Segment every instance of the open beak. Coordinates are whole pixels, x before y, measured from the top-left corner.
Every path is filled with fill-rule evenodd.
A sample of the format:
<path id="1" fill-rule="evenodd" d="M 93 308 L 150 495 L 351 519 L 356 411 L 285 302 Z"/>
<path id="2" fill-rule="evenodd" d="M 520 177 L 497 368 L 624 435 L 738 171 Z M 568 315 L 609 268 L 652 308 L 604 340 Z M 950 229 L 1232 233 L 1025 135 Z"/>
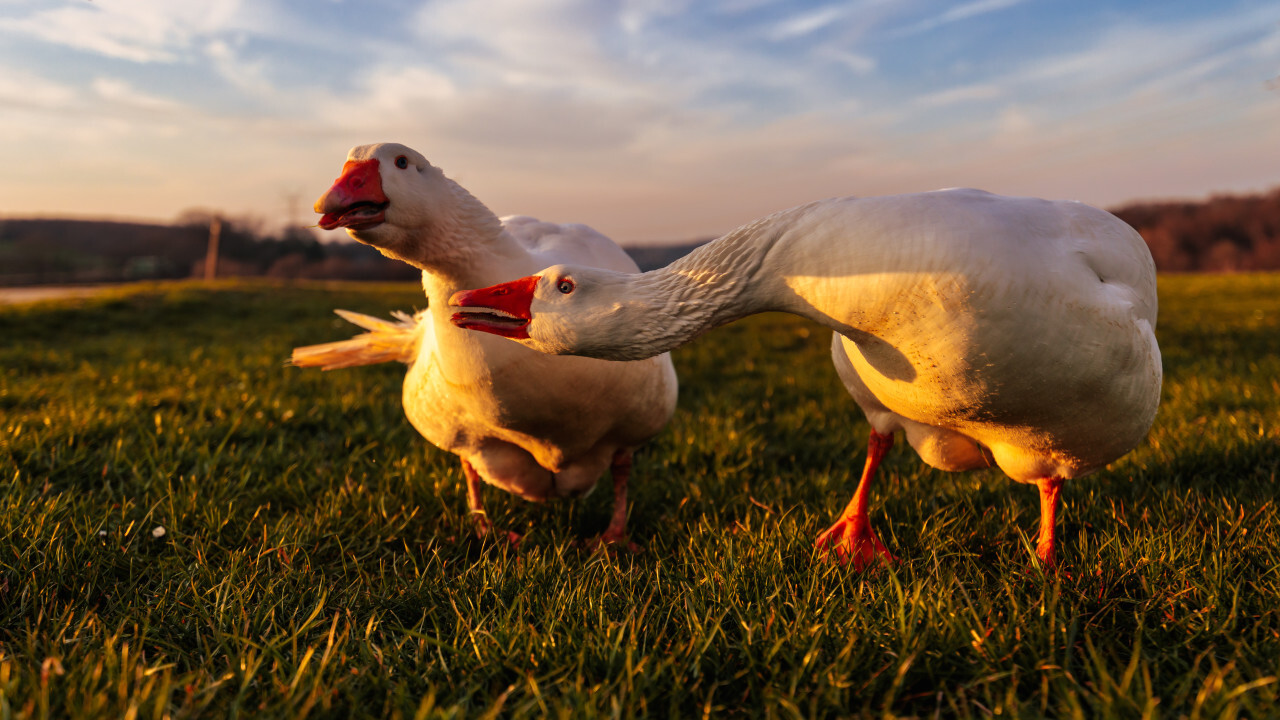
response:
<path id="1" fill-rule="evenodd" d="M 456 311 L 451 318 L 452 323 L 461 328 L 482 331 L 513 339 L 529 339 L 527 329 L 532 319 L 530 308 L 540 276 L 535 275 L 484 288 L 454 293 L 448 302 Z"/>
<path id="2" fill-rule="evenodd" d="M 353 230 L 369 229 L 383 223 L 389 202 L 383 191 L 378 160 L 374 158 L 365 160 L 349 160 L 344 164 L 342 173 L 334 182 L 331 188 L 315 202 L 314 211 L 323 214 L 318 226 L 326 230 L 344 227 Z"/>

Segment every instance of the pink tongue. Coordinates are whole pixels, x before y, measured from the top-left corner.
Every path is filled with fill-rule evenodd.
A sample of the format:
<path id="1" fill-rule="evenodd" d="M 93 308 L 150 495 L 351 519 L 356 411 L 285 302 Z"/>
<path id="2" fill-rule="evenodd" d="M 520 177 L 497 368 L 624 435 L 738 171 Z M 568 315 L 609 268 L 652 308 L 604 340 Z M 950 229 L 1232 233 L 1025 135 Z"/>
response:
<path id="1" fill-rule="evenodd" d="M 340 213 L 334 212 L 323 214 L 318 224 L 323 229 L 330 230 L 340 226 Z"/>
<path id="2" fill-rule="evenodd" d="M 321 228 L 328 230 L 340 227 L 346 227 L 374 217 L 381 209 L 375 206 L 365 205 L 357 206 L 324 214 L 319 223 Z"/>

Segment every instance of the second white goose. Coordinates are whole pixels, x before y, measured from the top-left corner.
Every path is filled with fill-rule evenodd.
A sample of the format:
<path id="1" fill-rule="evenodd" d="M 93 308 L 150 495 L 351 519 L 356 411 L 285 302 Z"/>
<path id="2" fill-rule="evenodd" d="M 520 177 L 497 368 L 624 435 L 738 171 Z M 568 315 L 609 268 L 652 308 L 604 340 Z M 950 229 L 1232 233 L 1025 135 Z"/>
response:
<path id="1" fill-rule="evenodd" d="M 1149 431 L 1159 400 L 1163 369 L 1154 333 L 1157 311 L 1155 268 L 1147 247 L 1134 230 L 1111 214 L 1079 203 L 999 196 L 977 190 L 957 189 L 899 196 L 831 199 L 786 210 L 737 229 L 662 269 L 641 274 L 559 265 L 520 280 L 452 295 L 454 325 L 509 337 L 543 352 L 628 360 L 667 352 L 710 329 L 753 313 L 780 310 L 807 317 L 835 330 L 832 351 L 838 374 L 872 425 L 869 452 L 859 488 L 837 522 L 818 538 L 818 546 L 857 566 L 893 558 L 871 529 L 867 512 L 870 479 L 899 430 L 925 463 L 939 469 L 959 471 L 996 465 L 1014 480 L 1038 485 L 1042 508 L 1036 553 L 1045 564 L 1054 564 L 1056 516 L 1062 482 L 1097 470 L 1133 449 Z"/>
<path id="2" fill-rule="evenodd" d="M 496 338 L 466 332 L 450 325 L 448 299 L 458 289 L 515 278 L 553 262 L 572 261 L 623 272 L 638 270 L 628 255 L 608 238 L 584 225 L 546 223 L 527 217 L 499 218 L 419 153 L 403 145 L 388 143 L 352 148 L 341 175 L 315 205 L 324 229 L 343 227 L 355 239 L 421 269 L 429 309 L 395 324 L 349 313 L 347 318 L 374 331 L 350 340 L 294 350 L 294 364 L 331 368 L 400 359 L 410 365 L 403 386 L 403 403 L 408 419 L 429 442 L 460 457 L 467 481 L 468 501 L 481 536 L 491 531 L 479 494 L 482 480 L 530 500 L 579 495 L 593 488 L 606 469 L 611 470 L 615 493 L 612 519 L 600 540 L 608 544 L 626 542 L 627 487 L 633 449 L 660 431 L 675 412 L 677 381 L 670 358 L 664 354 L 637 362 L 616 363 L 585 358 L 551 357 Z"/>

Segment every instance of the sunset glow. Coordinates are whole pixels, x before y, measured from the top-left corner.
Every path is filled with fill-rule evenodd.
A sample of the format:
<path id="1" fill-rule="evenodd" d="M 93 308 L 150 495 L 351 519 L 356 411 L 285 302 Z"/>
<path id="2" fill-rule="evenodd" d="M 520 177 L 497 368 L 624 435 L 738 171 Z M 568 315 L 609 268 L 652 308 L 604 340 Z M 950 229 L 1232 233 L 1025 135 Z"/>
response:
<path id="1" fill-rule="evenodd" d="M 597 2 L 500 0 L 372 3 L 216 0 L 195 5 L 152 0 L 69 0 L 37 3 L 0 2 L 0 127 L 9 154 L 0 177 L 0 216 L 126 217 L 167 221 L 193 206 L 312 225 L 311 204 L 339 171 L 349 146 L 391 140 L 417 148 L 498 212 L 588 223 L 622 242 L 651 242 L 713 235 L 768 212 L 825 196 L 882 194 L 961 186 L 1111 205 L 1133 199 L 1261 190 L 1280 184 L 1275 148 L 1280 146 L 1280 6 L 1268 2 L 1054 3 L 1024 0 L 820 3 L 758 0 Z"/>

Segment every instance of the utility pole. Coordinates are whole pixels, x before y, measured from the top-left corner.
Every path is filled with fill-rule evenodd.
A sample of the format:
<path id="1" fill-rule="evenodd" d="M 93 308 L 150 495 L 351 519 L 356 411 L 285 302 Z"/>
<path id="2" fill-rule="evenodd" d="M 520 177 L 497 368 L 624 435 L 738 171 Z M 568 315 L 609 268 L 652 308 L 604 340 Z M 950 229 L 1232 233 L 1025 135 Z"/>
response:
<path id="1" fill-rule="evenodd" d="M 284 234 L 285 239 L 295 239 L 301 237 L 308 237 L 309 233 L 304 230 L 300 220 L 299 210 L 302 204 L 302 193 L 296 190 L 281 193 L 285 205 L 288 221 Z"/>
<path id="2" fill-rule="evenodd" d="M 299 209 L 301 202 L 301 193 L 296 191 L 284 192 L 284 197 L 290 230 L 300 226 L 299 217 Z"/>
<path id="3" fill-rule="evenodd" d="M 219 248 L 219 243 L 222 225 L 220 216 L 214 215 L 210 221 L 208 246 L 204 271 L 204 277 L 205 281 L 211 281 L 215 279 L 217 275 L 217 267 Z"/>

